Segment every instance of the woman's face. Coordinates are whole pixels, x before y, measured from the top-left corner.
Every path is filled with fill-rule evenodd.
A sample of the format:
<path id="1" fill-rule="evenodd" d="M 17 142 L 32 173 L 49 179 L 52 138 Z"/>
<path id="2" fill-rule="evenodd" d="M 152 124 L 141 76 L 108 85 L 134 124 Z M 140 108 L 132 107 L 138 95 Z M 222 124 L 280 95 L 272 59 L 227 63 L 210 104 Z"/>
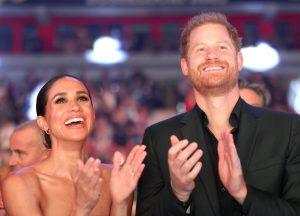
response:
<path id="1" fill-rule="evenodd" d="M 85 141 L 88 136 L 92 130 L 95 119 L 95 114 L 93 108 L 92 103 L 87 90 L 84 85 L 80 81 L 70 77 L 63 77 L 55 82 L 49 90 L 47 95 L 46 113 L 44 118 L 47 128 L 49 128 L 51 137 L 54 142 L 54 139 L 66 141 Z"/>

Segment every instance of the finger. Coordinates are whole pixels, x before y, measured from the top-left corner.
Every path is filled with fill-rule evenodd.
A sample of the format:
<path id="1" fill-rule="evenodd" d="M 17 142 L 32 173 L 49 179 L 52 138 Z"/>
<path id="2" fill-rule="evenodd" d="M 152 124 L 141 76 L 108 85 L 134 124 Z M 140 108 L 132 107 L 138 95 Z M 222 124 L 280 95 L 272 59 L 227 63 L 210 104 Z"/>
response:
<path id="1" fill-rule="evenodd" d="M 117 174 L 118 173 L 119 173 L 121 165 L 124 160 L 122 154 L 118 151 L 114 153 L 113 158 L 113 173 Z"/>
<path id="2" fill-rule="evenodd" d="M 171 135 L 170 139 L 171 143 L 172 146 L 177 144 L 179 141 L 179 140 L 176 135 Z"/>
<path id="3" fill-rule="evenodd" d="M 222 132 L 222 137 L 224 145 L 225 157 L 227 158 L 225 158 L 230 164 L 231 169 L 233 167 L 236 160 L 237 154 L 236 149 L 234 143 L 232 133 L 231 135 L 230 131 L 226 130 L 227 131 Z"/>
<path id="4" fill-rule="evenodd" d="M 94 168 L 95 159 L 92 157 L 88 158 L 88 159 L 84 165 L 83 169 L 86 174 L 91 172 Z"/>
<path id="5" fill-rule="evenodd" d="M 173 160 L 177 157 L 178 153 L 180 153 L 189 143 L 187 139 L 183 139 L 185 140 L 182 140 L 178 142 L 177 143 L 172 145 L 168 152 L 168 158 L 172 160 Z M 173 137 L 175 136 L 171 136 L 171 138 Z"/>
<path id="6" fill-rule="evenodd" d="M 185 189 L 192 190 L 193 190 L 195 186 L 195 179 L 199 174 L 202 168 L 202 164 L 199 160 L 188 174 L 187 172 L 187 174 L 184 177 L 184 179 L 182 178 L 180 179 L 184 180 L 186 186 L 189 187 Z"/>
<path id="7" fill-rule="evenodd" d="M 203 154 L 203 152 L 199 149 L 197 149 L 192 155 L 184 164 L 182 167 L 182 171 L 183 169 L 184 173 L 187 173 L 191 171 L 191 170 L 200 159 Z"/>
<path id="8" fill-rule="evenodd" d="M 185 148 L 179 152 L 177 156 L 174 160 L 174 165 L 176 168 L 180 168 L 185 164 L 188 159 L 193 153 L 197 148 L 199 146 L 194 142 L 190 144 Z"/>
<path id="9" fill-rule="evenodd" d="M 145 152 L 146 146 L 144 145 L 141 145 L 137 146 L 137 147 L 134 153 L 134 154 L 131 155 L 131 152 L 130 152 L 128 157 L 131 156 L 131 160 L 129 162 L 129 160 L 127 161 L 126 159 L 126 163 L 127 163 L 132 166 L 134 166 L 134 163 L 136 163 L 136 157 L 137 159 L 140 155 L 141 154 L 144 152 Z"/>
<path id="10" fill-rule="evenodd" d="M 217 149 L 218 153 L 219 161 L 224 161 L 225 159 L 225 154 L 224 143 L 223 138 L 221 138 L 218 143 Z"/>
<path id="11" fill-rule="evenodd" d="M 221 139 L 218 145 L 218 154 L 220 150 L 219 159 L 219 163 L 226 164 L 230 172 L 232 171 L 232 164 L 233 166 L 231 155 L 230 157 L 229 139 L 228 134 L 230 134 L 231 133 L 227 130 L 221 133 Z"/>
<path id="12" fill-rule="evenodd" d="M 137 172 L 135 171 L 139 169 L 137 168 L 141 165 L 145 158 L 147 153 L 146 152 L 144 149 L 145 148 L 140 148 L 134 159 L 132 161 L 131 168 L 132 166 L 132 171 L 135 172 Z"/>
<path id="13" fill-rule="evenodd" d="M 198 161 L 189 173 L 186 175 L 189 180 L 190 181 L 194 181 L 195 179 L 198 175 L 202 168 L 202 163 L 199 161 Z"/>
<path id="14" fill-rule="evenodd" d="M 93 164 L 93 168 L 89 170 L 89 173 L 87 173 L 88 180 L 88 184 L 89 184 L 91 188 L 95 188 L 97 186 L 99 178 L 101 178 L 101 174 L 100 161 L 99 159 L 96 159 Z"/>
<path id="15" fill-rule="evenodd" d="M 137 170 L 137 172 L 136 170 L 133 176 L 136 182 L 138 181 L 141 176 L 142 173 L 145 167 L 145 164 L 141 164 Z"/>
<path id="16" fill-rule="evenodd" d="M 189 144 L 186 148 L 179 153 L 176 159 L 177 162 L 180 162 L 181 166 L 182 164 L 182 163 L 186 161 L 193 153 L 197 148 L 198 147 L 197 143 L 193 142 L 194 143 Z"/>
<path id="17" fill-rule="evenodd" d="M 241 165 L 240 166 L 240 161 L 235 144 L 234 143 L 233 137 L 231 133 L 227 133 L 229 134 L 225 134 L 228 144 L 227 143 L 229 153 L 231 160 L 230 159 L 232 168 L 239 169 L 240 169 Z"/>
<path id="18" fill-rule="evenodd" d="M 137 153 L 139 149 L 140 145 L 137 145 L 133 147 L 128 156 L 126 160 L 126 162 L 127 164 L 131 164 L 133 159 Z"/>

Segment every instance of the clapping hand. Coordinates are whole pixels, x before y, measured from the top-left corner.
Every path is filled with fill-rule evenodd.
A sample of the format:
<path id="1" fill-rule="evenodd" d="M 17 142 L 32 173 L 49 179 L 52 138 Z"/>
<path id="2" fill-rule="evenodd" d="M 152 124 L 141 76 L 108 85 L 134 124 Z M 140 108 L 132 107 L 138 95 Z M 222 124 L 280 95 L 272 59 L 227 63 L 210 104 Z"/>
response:
<path id="1" fill-rule="evenodd" d="M 88 215 L 95 206 L 100 196 L 101 188 L 103 180 L 101 176 L 100 161 L 99 159 L 89 158 L 85 164 L 80 160 L 78 163 L 78 170 L 75 178 L 74 179 L 76 195 L 75 204 L 75 209 L 76 215 Z"/>
<path id="2" fill-rule="evenodd" d="M 172 145 L 168 152 L 168 163 L 170 172 L 171 180 L 171 186 L 175 195 L 179 200 L 183 201 L 187 201 L 191 193 L 195 186 L 194 180 L 201 170 L 202 164 L 199 160 L 202 156 L 202 150 L 198 149 L 198 144 L 194 142 L 190 143 L 186 139 L 182 140 L 178 140 L 178 138 L 174 135 L 170 136 L 171 145 Z"/>
<path id="3" fill-rule="evenodd" d="M 137 185 L 139 179 L 145 166 L 143 163 L 142 163 L 146 155 L 145 146 L 143 145 L 137 145 L 132 149 L 127 158 L 124 164 L 121 164 L 124 160 L 120 152 L 116 152 L 113 157 L 113 169 L 111 175 L 110 183 L 110 187 L 112 195 L 113 202 L 116 204 L 120 204 L 126 202 L 135 189 Z"/>
<path id="4" fill-rule="evenodd" d="M 246 184 L 244 179 L 241 165 L 239 157 L 237 153 L 235 145 L 233 139 L 233 137 L 229 130 L 222 133 L 218 145 L 219 165 L 218 163 L 219 175 L 221 180 L 224 186 L 231 195 L 242 205 L 247 194 L 247 189 Z"/>

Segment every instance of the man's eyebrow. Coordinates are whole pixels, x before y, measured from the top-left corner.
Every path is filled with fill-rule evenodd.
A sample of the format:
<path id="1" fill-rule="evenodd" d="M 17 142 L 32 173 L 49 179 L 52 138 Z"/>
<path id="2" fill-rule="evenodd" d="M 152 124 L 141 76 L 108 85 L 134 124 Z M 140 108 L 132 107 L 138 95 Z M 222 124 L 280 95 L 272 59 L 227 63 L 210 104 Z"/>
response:
<path id="1" fill-rule="evenodd" d="M 18 154 L 21 154 L 22 153 L 26 154 L 26 152 L 22 150 L 18 149 L 14 149 L 12 152 L 14 152 Z"/>

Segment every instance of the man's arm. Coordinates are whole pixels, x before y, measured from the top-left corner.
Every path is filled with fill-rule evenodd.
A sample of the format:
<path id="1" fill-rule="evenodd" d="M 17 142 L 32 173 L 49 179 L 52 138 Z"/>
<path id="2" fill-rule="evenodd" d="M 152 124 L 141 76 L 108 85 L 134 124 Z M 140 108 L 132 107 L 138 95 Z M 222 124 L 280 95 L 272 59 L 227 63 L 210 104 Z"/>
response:
<path id="1" fill-rule="evenodd" d="M 138 186 L 137 209 L 137 215 L 185 215 L 187 206 L 177 198 L 174 192 L 174 189 L 171 188 L 171 181 L 168 166 L 166 166 L 168 163 L 168 154 L 166 150 L 159 151 L 163 149 L 160 145 L 166 145 L 166 143 L 155 143 L 155 144 L 159 150 L 154 148 L 153 138 L 151 135 L 151 129 L 148 128 L 145 132 L 143 142 L 147 147 L 147 155 L 145 161 L 145 169 L 143 173 Z M 157 157 L 159 156 L 154 152 L 159 152 L 159 154 L 166 154 L 161 156 L 163 159 Z M 196 151 L 190 149 L 191 153 Z M 201 153 L 200 155 L 198 151 L 198 156 L 200 159 Z M 194 158 L 190 160 L 199 161 Z M 201 168 L 200 166 L 199 170 L 195 175 L 197 175 Z M 169 140 L 165 140 L 165 142 L 170 142 Z M 182 190 L 179 188 L 180 192 Z M 178 182 L 175 183 L 178 185 Z"/>
<path id="2" fill-rule="evenodd" d="M 246 184 L 241 168 L 239 159 L 233 142 L 232 135 L 228 132 L 223 135 L 223 139 L 218 143 L 219 165 L 219 174 L 222 182 L 230 194 L 242 205 L 244 213 L 249 216 L 264 216 L 268 215 L 277 216 L 293 216 L 300 215 L 300 138 L 300 122 L 299 118 L 295 118 L 290 129 L 290 141 L 288 150 L 286 153 L 286 159 L 285 163 L 284 174 L 282 177 L 282 186 L 277 190 L 282 192 L 280 195 L 275 195 Z"/>
<path id="3" fill-rule="evenodd" d="M 264 216 L 268 215 L 277 216 L 296 216 L 300 215 L 300 118 L 292 115 L 291 126 L 286 130 L 290 129 L 290 135 L 288 151 L 286 153 L 285 172 L 282 178 L 282 184 L 281 188 L 279 188 L 281 192 L 280 196 L 271 195 L 271 194 L 254 187 L 248 185 L 248 193 L 245 201 L 243 205 L 243 209 L 248 212 L 248 216 Z"/>

